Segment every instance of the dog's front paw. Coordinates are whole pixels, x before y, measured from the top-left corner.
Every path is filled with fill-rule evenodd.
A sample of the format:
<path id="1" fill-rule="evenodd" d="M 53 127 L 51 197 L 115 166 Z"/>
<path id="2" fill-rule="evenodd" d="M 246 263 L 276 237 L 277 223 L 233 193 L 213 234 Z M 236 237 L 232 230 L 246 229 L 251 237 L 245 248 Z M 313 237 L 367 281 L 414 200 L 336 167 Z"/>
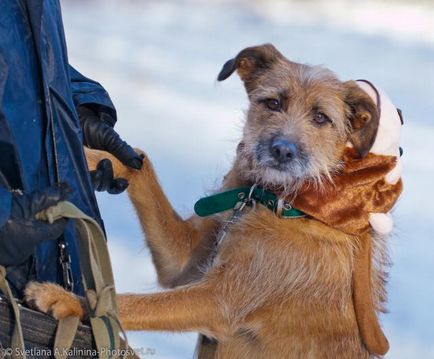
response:
<path id="1" fill-rule="evenodd" d="M 25 289 L 25 300 L 29 307 L 33 308 L 42 312 L 53 316 L 57 320 L 72 316 L 78 316 L 82 321 L 85 316 L 85 312 L 80 301 L 79 297 L 72 293 L 67 291 L 59 285 L 51 283 L 46 283 L 30 282 Z"/>
<path id="2" fill-rule="evenodd" d="M 129 180 L 136 175 L 140 173 L 140 171 L 131 168 L 125 165 L 121 162 L 115 157 L 111 154 L 107 152 L 88 148 L 84 146 L 84 150 L 89 170 L 91 171 L 96 169 L 101 160 L 107 159 L 111 161 L 113 168 L 113 178 L 123 178 Z M 141 150 L 135 149 L 136 153 L 143 155 L 144 159 L 144 165 L 146 165 L 146 155 Z"/>

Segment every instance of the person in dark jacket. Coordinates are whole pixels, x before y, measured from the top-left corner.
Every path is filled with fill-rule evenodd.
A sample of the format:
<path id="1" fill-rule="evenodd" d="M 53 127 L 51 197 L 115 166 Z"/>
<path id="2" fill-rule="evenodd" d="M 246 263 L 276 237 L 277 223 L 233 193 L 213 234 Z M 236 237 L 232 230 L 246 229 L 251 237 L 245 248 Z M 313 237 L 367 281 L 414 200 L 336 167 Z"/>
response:
<path id="1" fill-rule="evenodd" d="M 116 122 L 116 111 L 107 93 L 100 84 L 83 76 L 69 65 L 60 8 L 59 0 L 9 0 L 0 2 L 0 264 L 6 267 L 8 280 L 15 294 L 20 297 L 28 280 L 56 282 L 79 295 L 83 294 L 79 265 L 78 240 L 73 221 L 59 220 L 52 224 L 41 222 L 35 218 L 36 213 L 63 200 L 69 200 L 103 226 L 93 189 L 118 193 L 123 191 L 128 184 L 124 179 L 114 179 L 109 160 L 101 161 L 96 171 L 89 175 L 82 145 L 111 152 L 125 164 L 137 170 L 142 166 L 142 159 L 131 147 L 122 140 L 113 128 Z"/>

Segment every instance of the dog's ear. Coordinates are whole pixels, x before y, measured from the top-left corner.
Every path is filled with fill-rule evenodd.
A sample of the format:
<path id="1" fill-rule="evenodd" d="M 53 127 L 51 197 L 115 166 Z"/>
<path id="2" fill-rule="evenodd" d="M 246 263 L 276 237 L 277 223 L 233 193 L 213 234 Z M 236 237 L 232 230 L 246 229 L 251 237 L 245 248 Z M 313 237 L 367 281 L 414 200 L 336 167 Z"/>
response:
<path id="1" fill-rule="evenodd" d="M 345 97 L 345 102 L 348 107 L 347 112 L 351 127 L 350 134 L 350 141 L 361 158 L 365 157 L 368 153 L 373 145 L 377 134 L 379 124 L 380 114 L 376 105 L 369 95 L 359 87 L 355 81 L 348 81 L 344 83 L 346 92 Z"/>
<path id="2" fill-rule="evenodd" d="M 255 87 L 255 82 L 259 75 L 272 66 L 274 62 L 283 57 L 283 56 L 271 43 L 259 46 L 245 48 L 234 58 L 227 61 L 223 66 L 217 78 L 218 81 L 222 81 L 228 78 L 236 69 L 245 86 L 248 93 Z"/>

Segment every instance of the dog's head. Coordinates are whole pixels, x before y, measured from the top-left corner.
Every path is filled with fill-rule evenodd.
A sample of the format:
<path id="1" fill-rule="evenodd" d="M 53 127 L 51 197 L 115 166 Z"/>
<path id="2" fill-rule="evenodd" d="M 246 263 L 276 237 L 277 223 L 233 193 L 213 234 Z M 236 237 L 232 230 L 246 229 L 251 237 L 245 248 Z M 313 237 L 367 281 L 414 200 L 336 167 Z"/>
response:
<path id="1" fill-rule="evenodd" d="M 274 46 L 268 44 L 260 46 L 247 48 L 225 63 L 218 77 L 219 81 L 225 80 L 236 70 L 245 86 L 250 103 L 242 141 L 237 150 L 239 171 L 245 179 L 266 186 L 277 186 L 289 191 L 307 180 L 319 183 L 325 178 L 329 178 L 339 167 L 341 158 L 345 145 L 350 142 L 360 157 L 366 156 L 372 146 L 377 132 L 379 117 L 376 106 L 372 100 L 354 81 L 342 82 L 330 71 L 322 67 L 299 64 L 286 59 Z"/>

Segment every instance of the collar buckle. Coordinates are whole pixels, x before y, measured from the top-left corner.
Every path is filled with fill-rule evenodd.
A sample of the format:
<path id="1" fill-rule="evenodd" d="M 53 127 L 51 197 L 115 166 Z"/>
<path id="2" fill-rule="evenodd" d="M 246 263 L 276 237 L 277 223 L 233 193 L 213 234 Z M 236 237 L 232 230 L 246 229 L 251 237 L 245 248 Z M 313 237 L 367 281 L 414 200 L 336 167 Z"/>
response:
<path id="1" fill-rule="evenodd" d="M 282 198 L 280 198 L 277 203 L 276 213 L 280 218 L 287 219 L 292 218 L 290 219 L 305 217 L 305 214 L 292 206 L 290 202 L 286 201 Z"/>

